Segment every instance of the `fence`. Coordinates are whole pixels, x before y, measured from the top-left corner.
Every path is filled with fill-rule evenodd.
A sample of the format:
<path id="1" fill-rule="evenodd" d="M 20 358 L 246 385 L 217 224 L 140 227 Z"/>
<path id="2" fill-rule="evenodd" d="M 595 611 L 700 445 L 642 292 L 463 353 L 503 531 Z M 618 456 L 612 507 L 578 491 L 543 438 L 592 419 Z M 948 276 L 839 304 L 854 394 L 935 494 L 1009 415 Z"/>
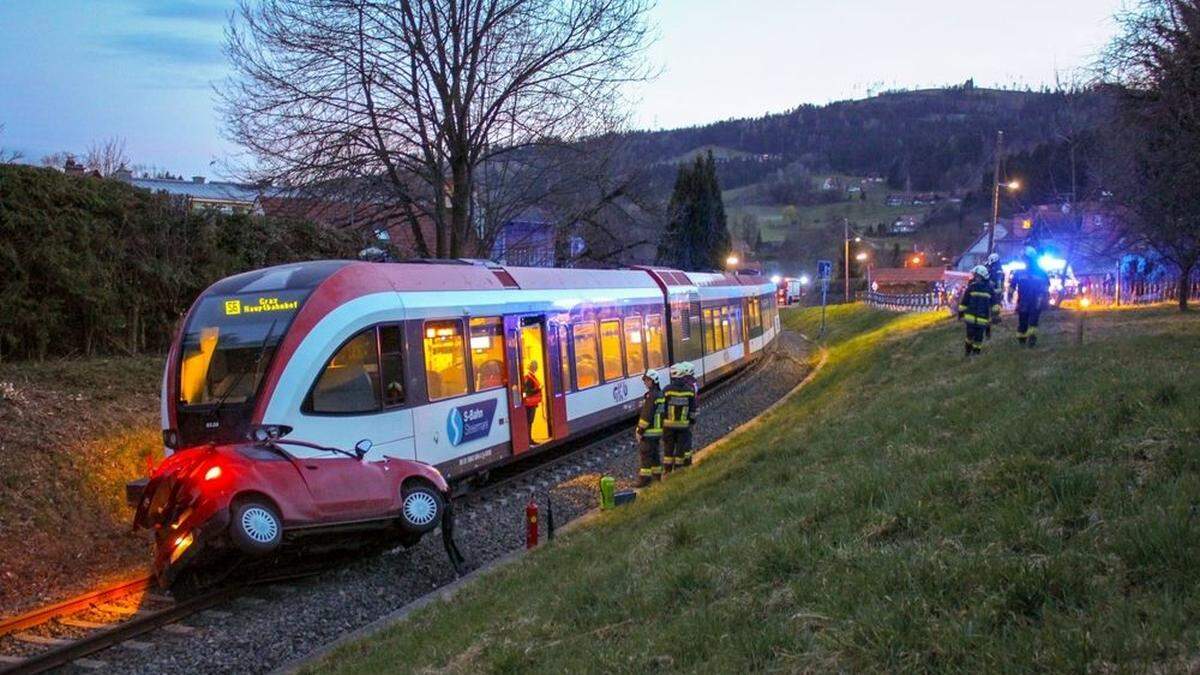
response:
<path id="1" fill-rule="evenodd" d="M 860 295 L 860 299 L 873 307 L 894 311 L 906 312 L 927 311 L 935 311 L 948 306 L 947 298 L 944 292 L 933 292 L 918 294 L 885 294 L 872 291 Z"/>
<path id="2" fill-rule="evenodd" d="M 1092 302 L 1098 304 L 1116 304 L 1127 305 L 1148 304 L 1177 301 L 1179 296 L 1179 284 L 1177 278 L 1154 282 L 1135 282 L 1123 285 L 1120 291 L 1119 303 L 1117 300 L 1115 284 L 1109 283 L 1092 285 L 1088 293 Z M 1189 299 L 1200 298 L 1200 276 L 1190 281 Z"/>

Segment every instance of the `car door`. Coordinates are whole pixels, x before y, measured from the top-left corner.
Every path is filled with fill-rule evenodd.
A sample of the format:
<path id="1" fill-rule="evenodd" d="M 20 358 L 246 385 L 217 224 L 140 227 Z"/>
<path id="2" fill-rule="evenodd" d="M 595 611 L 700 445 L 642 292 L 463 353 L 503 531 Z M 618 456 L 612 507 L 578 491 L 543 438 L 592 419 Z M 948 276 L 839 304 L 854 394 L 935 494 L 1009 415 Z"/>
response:
<path id="1" fill-rule="evenodd" d="M 338 455 L 297 458 L 297 462 L 318 514 L 318 520 L 323 522 L 366 519 L 387 516 L 398 498 L 393 493 L 393 482 L 390 475 L 391 469 L 387 460 L 370 461 Z"/>

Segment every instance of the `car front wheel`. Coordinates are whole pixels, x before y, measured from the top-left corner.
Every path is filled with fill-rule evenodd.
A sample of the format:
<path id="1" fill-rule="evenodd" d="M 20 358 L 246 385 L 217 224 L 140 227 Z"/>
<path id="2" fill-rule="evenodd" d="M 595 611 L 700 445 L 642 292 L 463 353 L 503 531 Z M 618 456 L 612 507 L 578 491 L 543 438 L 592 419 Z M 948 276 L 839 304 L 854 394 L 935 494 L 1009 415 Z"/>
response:
<path id="1" fill-rule="evenodd" d="M 237 504 L 231 513 L 230 536 L 235 546 L 247 554 L 260 555 L 271 552 L 278 547 L 282 540 L 282 522 L 276 510 L 271 504 L 259 499 L 248 499 Z"/>
<path id="2" fill-rule="evenodd" d="M 443 497 L 439 491 L 428 485 L 419 484 L 406 487 L 402 494 L 402 505 L 400 519 L 403 528 L 410 532 L 422 534 L 429 532 L 437 527 L 442 516 L 445 505 Z"/>

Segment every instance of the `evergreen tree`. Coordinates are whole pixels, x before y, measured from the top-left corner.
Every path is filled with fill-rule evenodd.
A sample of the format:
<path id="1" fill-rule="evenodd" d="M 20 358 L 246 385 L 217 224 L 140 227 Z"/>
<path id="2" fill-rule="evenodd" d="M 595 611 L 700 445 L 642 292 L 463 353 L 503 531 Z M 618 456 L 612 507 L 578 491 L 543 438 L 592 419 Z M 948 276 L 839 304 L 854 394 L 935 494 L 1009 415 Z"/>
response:
<path id="1" fill-rule="evenodd" d="M 690 166 L 681 164 L 678 170 L 675 184 L 669 204 L 669 222 L 660 242 L 657 258 L 658 263 L 692 271 L 722 268 L 732 244 L 716 172 L 715 160 L 710 152 L 702 157 L 698 155 Z"/>

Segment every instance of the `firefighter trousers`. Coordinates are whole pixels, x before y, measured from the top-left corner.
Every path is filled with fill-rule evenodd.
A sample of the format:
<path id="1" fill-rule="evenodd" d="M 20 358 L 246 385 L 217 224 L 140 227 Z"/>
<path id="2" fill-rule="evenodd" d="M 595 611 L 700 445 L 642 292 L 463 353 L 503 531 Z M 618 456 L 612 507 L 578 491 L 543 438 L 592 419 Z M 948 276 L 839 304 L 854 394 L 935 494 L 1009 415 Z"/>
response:
<path id="1" fill-rule="evenodd" d="M 650 484 L 654 480 L 661 480 L 663 469 L 660 454 L 660 443 L 657 437 L 651 438 L 643 437 L 638 441 L 639 465 L 639 473 L 637 483 L 637 487 L 643 487 Z"/>
<path id="2" fill-rule="evenodd" d="M 965 355 L 970 356 L 980 354 L 988 325 L 984 324 L 970 323 L 965 323 L 966 332 L 965 349 Z"/>
<path id="3" fill-rule="evenodd" d="M 665 471 L 669 471 L 673 468 L 680 468 L 691 465 L 692 453 L 692 434 L 691 427 L 685 428 L 664 428 L 662 441 L 663 445 L 663 462 Z"/>
<path id="4" fill-rule="evenodd" d="M 1018 309 L 1018 325 L 1017 338 L 1020 344 L 1030 346 L 1034 346 L 1037 341 L 1038 326 L 1041 312 L 1040 308 L 1032 309 Z"/>

